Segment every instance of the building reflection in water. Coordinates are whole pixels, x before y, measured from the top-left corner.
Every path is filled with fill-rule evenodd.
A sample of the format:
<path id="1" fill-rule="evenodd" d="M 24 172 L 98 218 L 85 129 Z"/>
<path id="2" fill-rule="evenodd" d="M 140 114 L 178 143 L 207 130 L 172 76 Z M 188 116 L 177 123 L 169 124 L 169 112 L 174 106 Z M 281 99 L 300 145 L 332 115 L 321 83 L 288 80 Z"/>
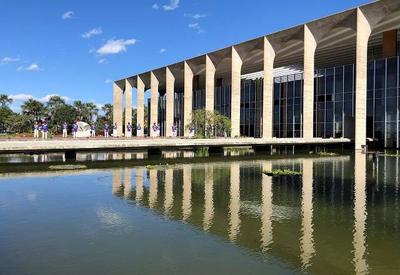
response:
<path id="1" fill-rule="evenodd" d="M 352 195 L 344 189 L 335 195 L 335 185 L 341 188 L 347 188 L 345 183 L 354 180 L 354 206 L 348 213 L 337 227 L 344 238 L 337 239 L 338 245 L 345 245 L 347 236 L 352 240 L 352 259 L 345 268 L 353 268 L 353 272 L 359 274 L 368 273 L 366 234 L 367 212 L 366 155 L 356 152 L 353 175 L 343 171 L 349 171 L 350 157 L 343 157 L 335 160 L 318 158 L 295 159 L 288 161 L 271 160 L 254 162 L 249 161 L 212 164 L 185 164 L 158 170 L 156 169 L 135 168 L 135 192 L 132 196 L 131 169 L 124 169 L 123 184 L 123 193 L 121 187 L 122 169 L 113 169 L 112 192 L 118 196 L 136 200 L 136 203 L 153 209 L 156 213 L 187 222 L 205 231 L 218 235 L 242 246 L 247 246 L 266 254 L 291 259 L 293 265 L 297 266 L 299 271 L 310 272 L 320 271 L 318 265 L 336 261 L 336 259 L 327 259 L 327 250 L 332 249 L 328 239 L 321 243 L 321 236 L 330 233 L 323 230 L 329 219 L 334 219 L 335 215 L 343 215 L 334 211 L 326 212 L 326 207 L 333 208 L 333 200 L 337 200 L 343 208 L 343 194 Z M 297 179 L 288 177 L 276 178 L 260 174 L 264 170 L 270 170 L 274 168 L 302 169 L 302 176 Z M 282 240 L 295 234 L 300 233 L 298 242 Z M 353 230 L 348 231 L 345 225 L 354 216 Z M 398 187 L 398 177 L 392 180 L 394 186 Z M 297 226 L 296 220 L 299 216 L 301 221 Z M 163 203 L 156 203 L 161 199 L 163 195 Z M 165 192 L 157 192 L 158 187 Z M 148 177 L 149 185 L 144 184 Z M 302 200 L 298 207 L 298 199 Z M 398 171 L 397 167 L 392 169 Z M 176 184 L 181 182 L 182 186 Z"/>
<path id="2" fill-rule="evenodd" d="M 262 195 L 261 200 L 262 198 L 261 205 L 261 248 L 263 252 L 268 252 L 269 249 L 273 242 L 273 225 L 272 221 L 273 209 L 272 210 L 273 200 L 272 177 L 262 174 Z M 263 171 L 272 171 L 272 166 L 270 161 L 263 161 Z"/>
<path id="3" fill-rule="evenodd" d="M 136 171 L 135 180 L 136 184 L 135 191 L 136 191 L 135 198 L 136 203 L 138 204 L 142 201 L 143 197 L 144 188 L 143 185 L 144 180 L 143 175 L 144 169 L 140 167 L 138 169 L 137 167 L 135 173 Z"/>
<path id="4" fill-rule="evenodd" d="M 300 256 L 303 268 L 304 270 L 310 266 L 311 260 L 315 252 L 313 236 L 313 159 L 304 159 L 302 162 L 303 171 L 302 178 L 302 202 L 301 207 L 302 219 L 302 223 L 301 227 L 302 235 L 300 241 L 300 248 L 301 254 Z"/>
<path id="5" fill-rule="evenodd" d="M 192 166 L 190 165 L 184 165 L 183 168 L 183 190 L 182 215 L 182 220 L 185 221 L 191 216 L 192 208 L 191 204 L 192 190 Z"/>
<path id="6" fill-rule="evenodd" d="M 367 204 L 366 185 L 366 155 L 359 151 L 355 151 L 354 178 L 354 222 L 353 237 L 354 261 L 353 259 L 356 274 L 366 274 L 368 271 L 368 266 L 366 258 L 366 235 L 365 237 L 367 215 L 366 202 Z"/>
<path id="7" fill-rule="evenodd" d="M 240 228 L 240 165 L 236 162 L 232 162 L 230 169 L 230 192 L 229 215 L 229 238 L 231 241 L 235 241 L 239 232 Z"/>
<path id="8" fill-rule="evenodd" d="M 129 198 L 132 190 L 131 178 L 131 174 L 132 170 L 128 168 L 125 168 L 124 171 L 124 196 L 125 198 Z"/>
<path id="9" fill-rule="evenodd" d="M 213 190 L 214 178 L 213 171 L 213 167 L 210 165 L 208 165 L 205 170 L 205 174 L 204 193 L 204 210 L 203 229 L 207 231 L 208 231 L 212 223 L 214 215 L 214 211 Z"/>
<path id="10" fill-rule="evenodd" d="M 157 170 L 153 169 L 150 169 L 149 172 L 149 207 L 152 208 L 153 208 L 157 199 L 158 178 L 158 175 Z"/>
<path id="11" fill-rule="evenodd" d="M 173 169 L 170 169 L 170 168 L 165 170 L 165 192 L 164 209 L 164 213 L 167 215 L 169 215 L 172 207 L 173 205 L 173 174 L 174 176 Z"/>

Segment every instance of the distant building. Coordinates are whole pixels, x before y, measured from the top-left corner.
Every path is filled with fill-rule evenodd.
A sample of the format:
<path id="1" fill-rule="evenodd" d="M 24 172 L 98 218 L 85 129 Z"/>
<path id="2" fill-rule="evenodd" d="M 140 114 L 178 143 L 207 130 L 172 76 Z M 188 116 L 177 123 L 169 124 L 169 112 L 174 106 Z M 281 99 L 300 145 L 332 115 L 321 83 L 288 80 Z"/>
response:
<path id="1" fill-rule="evenodd" d="M 231 118 L 232 124 L 231 136 L 247 136 L 259 138 L 281 138 L 294 137 L 309 140 L 315 137 L 330 138 L 348 137 L 355 141 L 355 149 L 361 149 L 368 139 L 376 141 L 380 147 L 400 148 L 399 129 L 399 53 L 400 0 L 381 0 L 285 30 L 274 33 L 160 68 L 119 80 L 114 82 L 114 121 L 122 126 L 123 102 L 122 97 L 125 92 L 126 124 L 131 121 L 132 86 L 137 89 L 137 122 L 144 126 L 144 94 L 148 89 L 151 94 L 149 102 L 149 126 L 159 122 L 162 136 L 172 136 L 171 128 L 175 121 L 180 136 L 187 136 L 189 131 L 184 127 L 190 120 L 193 109 L 215 110 Z M 119 127 L 119 135 L 124 130 Z"/>

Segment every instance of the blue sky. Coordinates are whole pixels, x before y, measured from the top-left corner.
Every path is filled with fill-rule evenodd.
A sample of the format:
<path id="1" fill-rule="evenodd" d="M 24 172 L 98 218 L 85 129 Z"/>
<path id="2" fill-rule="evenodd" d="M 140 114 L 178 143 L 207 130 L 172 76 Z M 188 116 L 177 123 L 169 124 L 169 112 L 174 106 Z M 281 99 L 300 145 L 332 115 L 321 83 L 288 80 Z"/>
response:
<path id="1" fill-rule="evenodd" d="M 49 95 L 56 94 L 66 98 L 70 103 L 74 100 L 92 101 L 101 104 L 112 102 L 112 80 L 118 79 L 172 63 L 243 41 L 293 26 L 359 5 L 370 2 L 365 0 L 223 0 L 115 0 L 111 1 L 53 0 L 0 0 L 0 32 L 2 36 L 0 47 L 0 92 L 10 95 L 16 100 L 12 107 L 17 110 L 21 100 L 33 97 L 45 102 Z"/>

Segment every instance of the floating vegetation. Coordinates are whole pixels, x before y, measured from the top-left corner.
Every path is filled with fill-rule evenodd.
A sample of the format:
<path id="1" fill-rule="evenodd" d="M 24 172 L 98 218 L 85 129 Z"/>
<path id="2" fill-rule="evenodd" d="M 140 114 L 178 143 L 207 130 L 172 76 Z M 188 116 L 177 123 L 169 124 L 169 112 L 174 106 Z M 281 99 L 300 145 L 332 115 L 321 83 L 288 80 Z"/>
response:
<path id="1" fill-rule="evenodd" d="M 87 169 L 87 166 L 85 165 L 52 165 L 48 167 L 50 168 L 48 169 L 53 170 L 70 170 L 83 169 Z"/>
<path id="2" fill-rule="evenodd" d="M 274 169 L 270 171 L 263 171 L 265 172 L 262 172 L 268 176 L 293 176 L 302 175 L 302 173 L 300 172 L 287 169 Z"/>
<path id="3" fill-rule="evenodd" d="M 339 154 L 332 152 L 318 152 L 317 155 L 322 156 L 338 156 Z"/>

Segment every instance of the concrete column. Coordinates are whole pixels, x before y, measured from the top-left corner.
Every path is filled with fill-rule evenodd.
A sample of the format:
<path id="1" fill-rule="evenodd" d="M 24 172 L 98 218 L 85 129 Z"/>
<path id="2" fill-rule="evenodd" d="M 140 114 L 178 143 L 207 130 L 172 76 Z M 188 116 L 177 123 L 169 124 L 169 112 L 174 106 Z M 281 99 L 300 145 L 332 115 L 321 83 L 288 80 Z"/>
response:
<path id="1" fill-rule="evenodd" d="M 172 137 L 172 126 L 174 122 L 174 92 L 175 78 L 172 73 L 168 66 L 166 69 L 166 127 L 165 131 L 167 137 Z"/>
<path id="2" fill-rule="evenodd" d="M 170 214 L 171 209 L 173 205 L 173 170 L 171 169 L 166 169 L 165 172 L 165 187 L 164 185 L 165 191 L 164 209 L 164 213 L 167 215 Z"/>
<path id="3" fill-rule="evenodd" d="M 302 203 L 301 207 L 302 219 L 302 236 L 300 242 L 300 247 L 301 253 L 300 257 L 304 269 L 309 267 L 311 263 L 311 259 L 315 252 L 313 236 L 313 160 L 309 159 L 303 159 L 302 194 Z"/>
<path id="4" fill-rule="evenodd" d="M 123 91 L 121 87 L 116 83 L 114 81 L 113 88 L 113 126 L 116 122 L 117 124 L 117 136 L 122 136 L 122 128 L 123 114 L 122 99 Z"/>
<path id="5" fill-rule="evenodd" d="M 269 139 L 273 137 L 273 86 L 274 88 L 273 79 L 273 71 L 275 56 L 275 51 L 266 37 L 264 37 L 264 72 L 263 95 L 263 138 Z"/>
<path id="6" fill-rule="evenodd" d="M 215 79 L 215 75 L 216 69 L 214 64 L 208 55 L 206 55 L 206 68 L 205 89 L 205 110 L 213 112 L 214 110 L 214 99 Z"/>
<path id="7" fill-rule="evenodd" d="M 316 40 L 314 36 L 310 30 L 307 25 L 304 25 L 304 61 L 303 100 L 303 138 L 309 140 L 313 138 L 313 126 L 314 118 L 313 120 L 314 102 L 314 60 L 317 44 Z"/>
<path id="8" fill-rule="evenodd" d="M 137 79 L 137 124 L 140 124 L 142 129 L 141 134 L 142 137 L 144 134 L 144 126 L 145 128 L 144 121 L 144 94 L 145 86 L 140 76 L 138 76 Z"/>
<path id="9" fill-rule="evenodd" d="M 213 168 L 212 166 L 208 166 L 205 170 L 205 174 L 204 195 L 204 209 L 203 230 L 208 231 L 212 224 L 213 219 L 214 215 L 214 211 L 213 190 Z"/>
<path id="10" fill-rule="evenodd" d="M 241 221 L 240 218 L 240 167 L 239 163 L 232 163 L 230 169 L 230 192 L 229 215 L 229 239 L 232 241 L 236 241 L 237 235 L 239 234 Z"/>
<path id="11" fill-rule="evenodd" d="M 230 47 L 232 52 L 231 55 L 231 137 L 240 137 L 240 103 L 241 97 L 240 99 L 241 87 L 241 74 L 242 62 L 241 58 L 234 47 Z"/>
<path id="12" fill-rule="evenodd" d="M 366 256 L 367 255 L 366 248 L 366 234 L 365 234 L 367 218 L 367 211 L 366 206 L 367 202 L 366 185 L 366 155 L 359 151 L 355 151 L 354 178 L 354 218 L 353 241 L 353 249 L 354 257 L 353 261 L 356 274 L 364 274 L 368 273 L 368 266 Z"/>
<path id="13" fill-rule="evenodd" d="M 193 72 L 189 65 L 185 61 L 184 63 L 184 136 L 187 137 L 189 136 L 189 131 L 190 130 L 185 127 L 191 122 L 192 118 L 192 108 L 193 86 Z"/>
<path id="14" fill-rule="evenodd" d="M 155 136 L 155 134 L 152 129 L 152 126 L 155 122 L 157 125 L 158 121 L 158 100 L 159 94 L 158 89 L 159 85 L 159 81 L 153 72 L 151 72 L 151 85 L 150 83 L 151 89 L 151 104 L 150 123 L 150 128 L 149 130 L 151 134 L 150 136 Z"/>
<path id="15" fill-rule="evenodd" d="M 359 9 L 357 9 L 357 16 L 356 39 L 356 79 L 355 102 L 355 149 L 360 150 L 366 143 L 366 118 L 367 96 L 367 61 L 368 43 L 371 32 L 371 27 L 368 21 L 363 12 Z"/>
<path id="16" fill-rule="evenodd" d="M 261 247 L 263 252 L 268 252 L 270 249 L 273 242 L 273 234 L 272 213 L 273 215 L 272 208 L 273 197 L 272 182 L 272 177 L 262 174 L 262 192 L 261 215 Z M 272 166 L 270 161 L 265 161 L 263 164 L 263 171 L 272 171 Z"/>
<path id="17" fill-rule="evenodd" d="M 125 81 L 125 122 L 124 120 L 125 126 L 125 137 L 126 135 L 128 122 L 129 123 L 132 125 L 132 85 L 131 85 L 129 80 L 127 78 Z"/>
<path id="18" fill-rule="evenodd" d="M 191 216 L 192 209 L 191 205 L 192 193 L 192 169 L 190 165 L 184 165 L 183 170 L 183 193 L 182 212 L 183 210 L 182 220 L 185 221 Z"/>

